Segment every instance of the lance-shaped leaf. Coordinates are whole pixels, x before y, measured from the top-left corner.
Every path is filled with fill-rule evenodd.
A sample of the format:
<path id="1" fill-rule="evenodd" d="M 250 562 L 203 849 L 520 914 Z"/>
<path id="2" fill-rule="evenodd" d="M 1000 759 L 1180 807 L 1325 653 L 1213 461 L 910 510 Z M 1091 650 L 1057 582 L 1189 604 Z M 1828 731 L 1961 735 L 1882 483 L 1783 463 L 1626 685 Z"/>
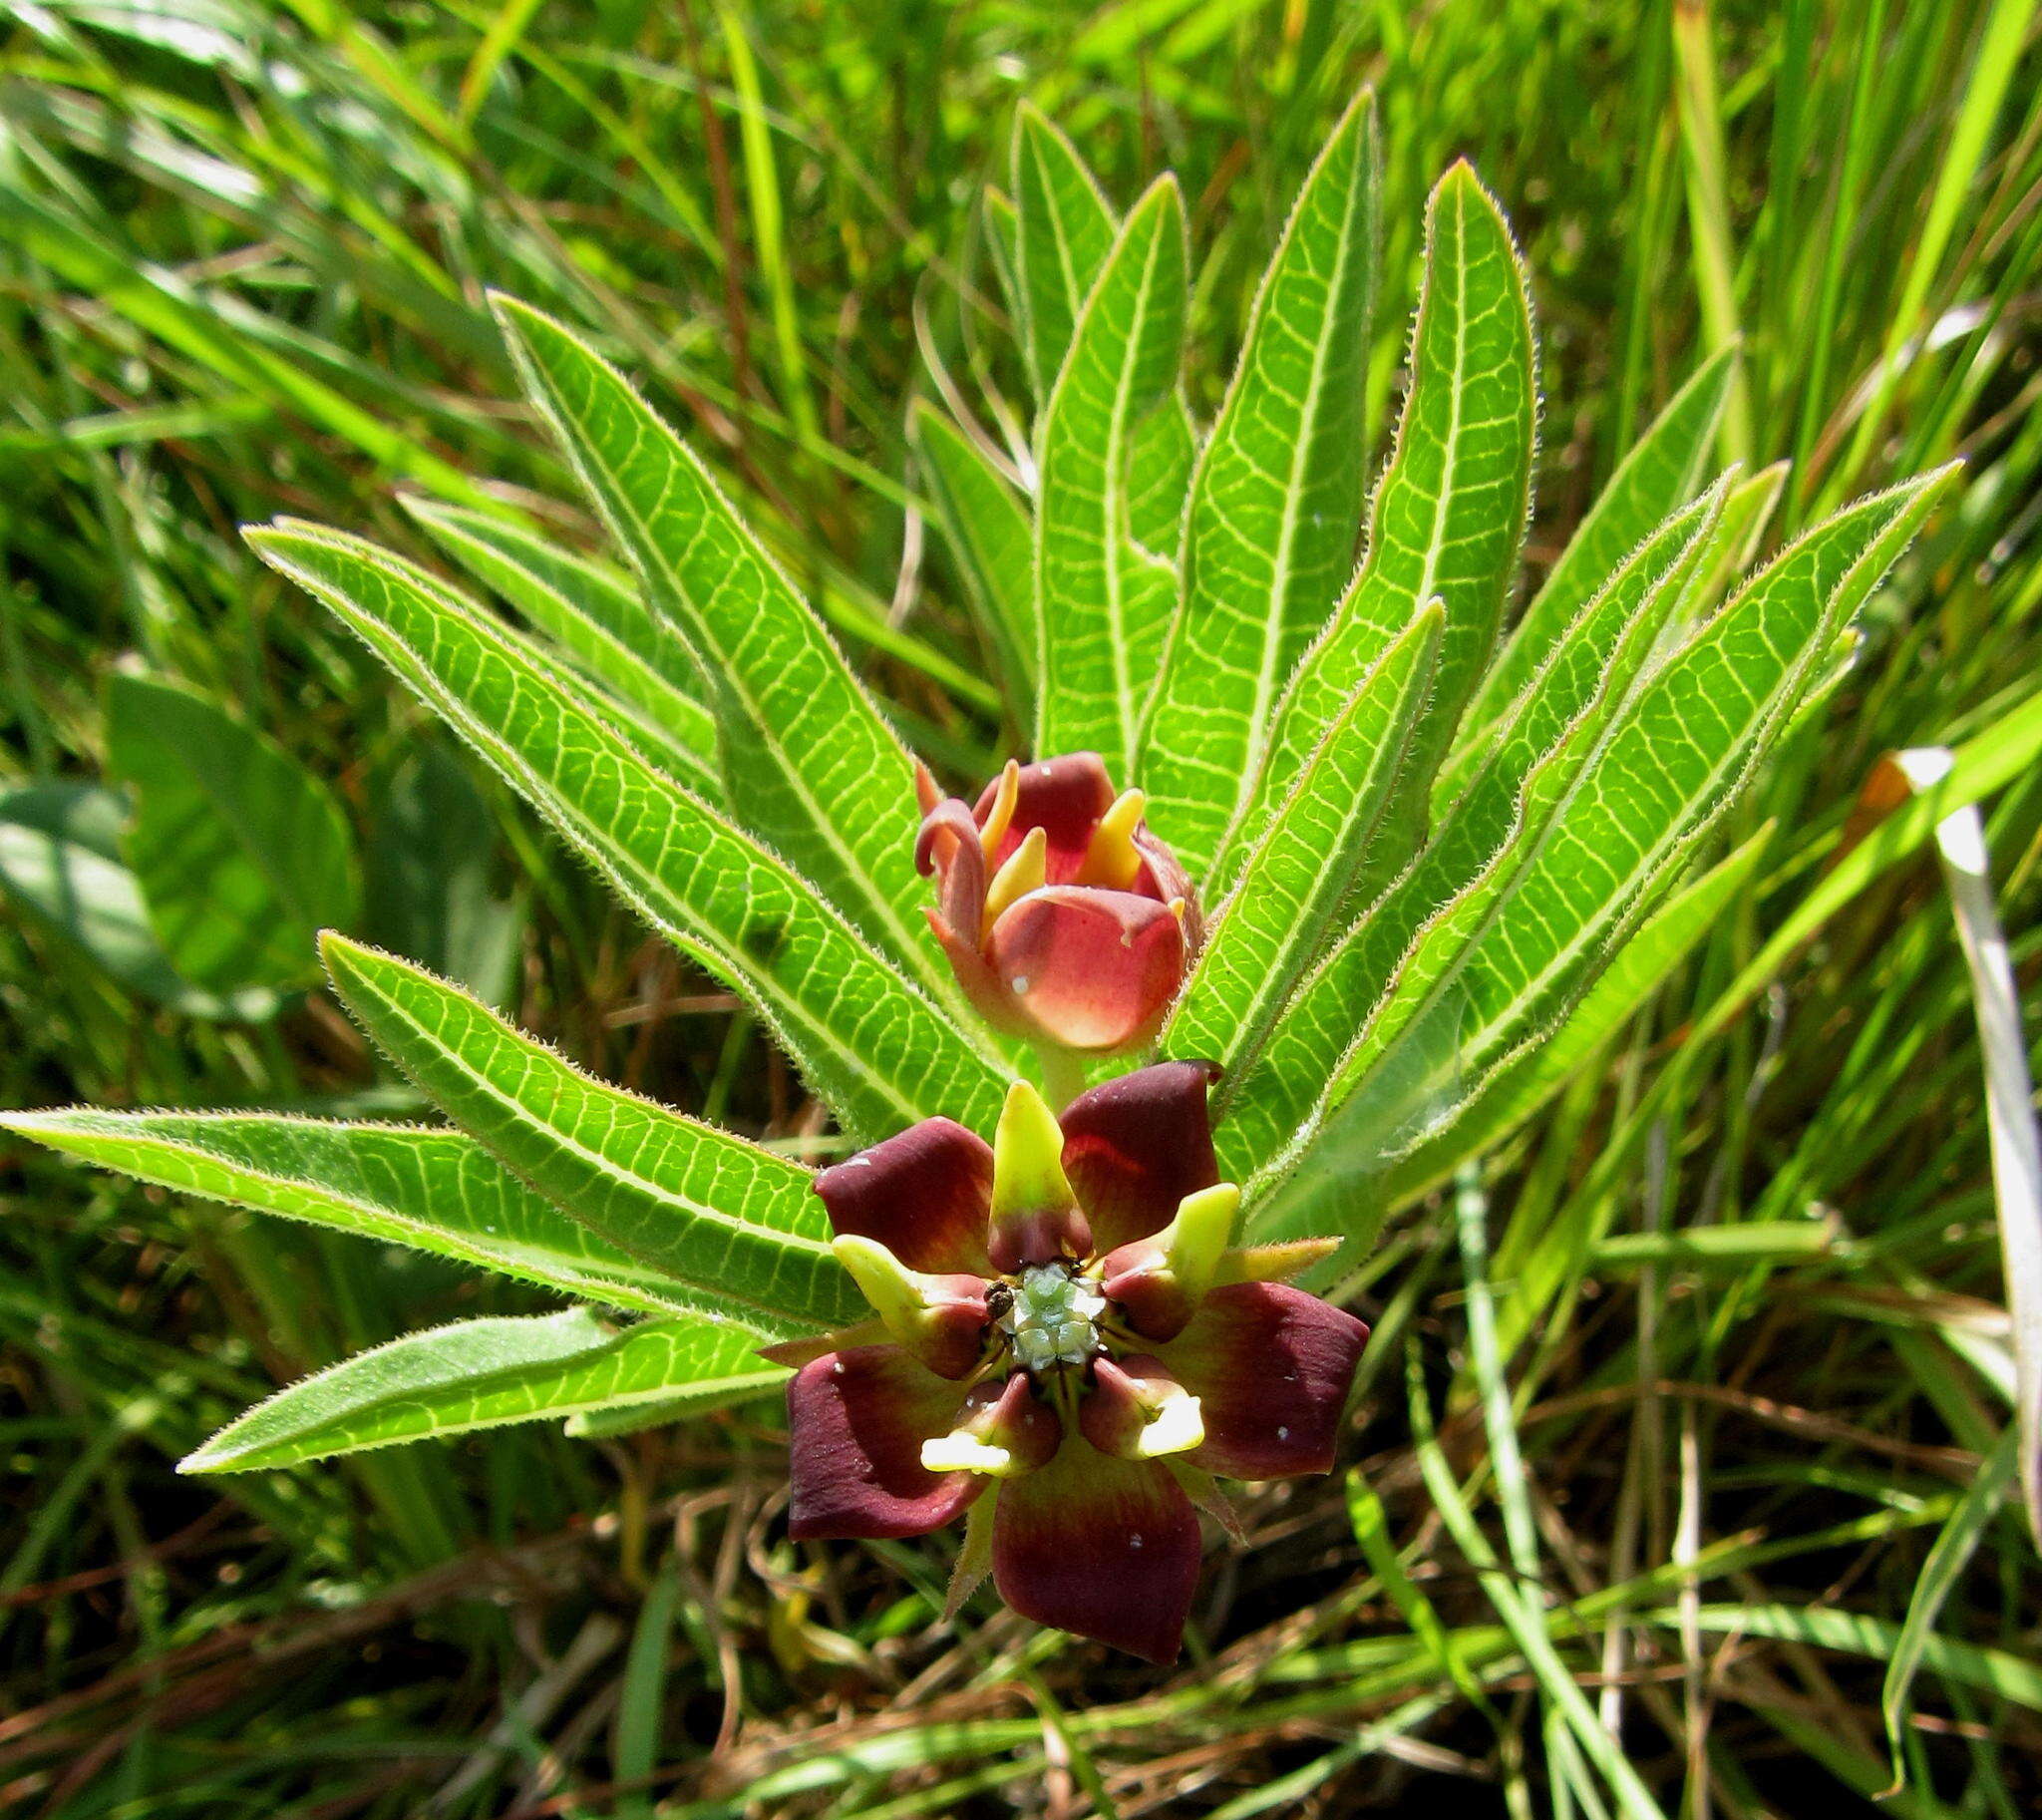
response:
<path id="1" fill-rule="evenodd" d="M 1581 607 L 1629 552 L 1698 490 L 1736 370 L 1736 350 L 1728 347 L 1704 362 L 1626 455 L 1580 523 L 1478 689 L 1464 717 L 1462 745 L 1479 742 L 1524 687 Z"/>
<path id="2" fill-rule="evenodd" d="M 1478 1156 L 1525 1123 L 1639 1012 L 1676 967 L 1728 912 L 1747 886 L 1773 832 L 1770 824 L 1666 903 L 1620 949 L 1557 1031 L 1496 1072 L 1482 1090 L 1444 1106 L 1420 1146 L 1395 1159 L 1381 1191 L 1385 1204 L 1398 1205 L 1446 1181 L 1464 1160 Z"/>
<path id="3" fill-rule="evenodd" d="M 1024 354 L 1036 397 L 1046 401 L 1057 380 L 1085 302 L 1113 246 L 1118 225 L 1113 211 L 1088 168 L 1067 137 L 1030 104 L 1024 103 L 1017 113 L 1012 149 L 1014 203 L 1013 266 L 1022 308 L 1018 313 Z"/>
<path id="4" fill-rule="evenodd" d="M 1239 885 L 1223 906 L 1162 1038 L 1164 1054 L 1215 1060 L 1222 1065 L 1220 1085 L 1250 1063 L 1333 927 L 1395 791 L 1438 656 L 1444 609 L 1433 601 L 1385 653 L 1328 733 L 1241 873 Z"/>
<path id="5" fill-rule="evenodd" d="M 1426 790 L 1467 700 L 1492 655 L 1510 577 L 1524 535 L 1535 411 L 1531 318 L 1524 274 L 1505 219 L 1464 163 L 1443 178 L 1429 204 L 1425 274 L 1412 342 L 1412 384 L 1402 412 L 1396 448 L 1374 495 L 1365 561 L 1322 634 L 1310 647 L 1279 702 L 1266 759 L 1246 809 L 1215 865 L 1214 879 L 1225 878 L 1274 812 L 1331 720 L 1369 667 L 1427 599 L 1441 597 L 1447 611 L 1433 698 L 1404 787 Z M 1387 878 L 1409 856 L 1386 849 L 1371 860 L 1370 873 Z"/>
<path id="6" fill-rule="evenodd" d="M 1297 1015 L 1271 1054 L 1272 1076 L 1235 1075 L 1236 1091 L 1254 1106 L 1241 1117 L 1264 1124 L 1259 1142 L 1273 1144 L 1302 1117 L 1334 1060 L 1386 992 L 1421 932 L 1441 945 L 1498 898 L 1530 853 L 1655 646 L 1712 546 L 1726 488 L 1721 483 L 1703 500 L 1679 513 L 1628 557 L 1576 619 L 1500 723 L 1500 740 L 1419 856 L 1342 935 L 1297 995 Z M 1454 915 L 1445 927 L 1426 928 L 1450 905 Z"/>
<path id="7" fill-rule="evenodd" d="M 1017 342 L 1022 346 L 1024 361 L 1028 359 L 1027 312 L 1020 278 L 1018 209 L 1010 197 L 1001 190 L 989 187 L 984 192 L 984 223 L 989 260 L 1009 310 Z"/>
<path id="8" fill-rule="evenodd" d="M 279 1468 L 345 1453 L 512 1423 L 665 1403 L 677 1414 L 701 1412 L 772 1389 L 789 1374 L 757 1356 L 751 1334 L 688 1315 L 653 1319 L 617 1331 L 583 1307 L 543 1316 L 482 1318 L 406 1335 L 301 1380 L 243 1414 L 180 1463 L 179 1471 L 197 1473 Z"/>
<path id="9" fill-rule="evenodd" d="M 566 1217 L 461 1132 L 378 1124 L 321 1121 L 258 1113 L 119 1112 L 83 1107 L 0 1115 L 0 1124 L 68 1156 L 184 1193 L 443 1256 L 616 1307 L 663 1313 L 687 1306 L 690 1298 L 660 1273 Z"/>
<path id="10" fill-rule="evenodd" d="M 176 973 L 190 984 L 219 993 L 304 984 L 312 975 L 311 942 L 322 923 L 352 924 L 359 916 L 361 891 L 353 835 L 334 793 L 284 749 L 188 688 L 156 679 L 117 672 L 106 683 L 109 769 L 135 791 L 135 815 L 123 845 L 158 938 Z"/>
<path id="11" fill-rule="evenodd" d="M 1358 1141 L 1362 1125 L 1386 1119 L 1369 1083 L 1383 1083 L 1397 1107 L 1411 1103 L 1413 1082 L 1450 1069 L 1455 1099 L 1479 1093 L 1495 1073 L 1549 1032 L 1656 904 L 1786 722 L 1832 641 L 1902 549 L 1955 471 L 1948 468 L 1858 503 L 1794 543 L 1636 690 L 1500 890 L 1488 872 L 1426 924 L 1378 1006 L 1335 1066 L 1323 1073 L 1305 1114 L 1273 1154 L 1244 1137 L 1266 1193 L 1323 1130 L 1332 1149 Z"/>
<path id="12" fill-rule="evenodd" d="M 1380 233 L 1380 158 L 1371 96 L 1353 103 L 1307 178 L 1252 306 L 1240 360 L 1193 477 L 1181 604 L 1145 740 L 1140 781 L 1150 796 L 1152 819 L 1195 877 L 1202 874 L 1256 779 L 1278 692 L 1352 572 L 1363 498 L 1367 440 L 1364 407 Z"/>
<path id="13" fill-rule="evenodd" d="M 310 527 L 280 526 L 247 534 L 258 554 L 331 606 L 364 641 L 607 877 L 646 919 L 754 1004 L 849 1130 L 868 1142 L 939 1111 L 971 1125 L 990 1125 L 1004 1097 L 1004 1074 L 785 863 L 654 766 L 585 704 L 575 702 L 496 617 L 414 566 L 366 542 Z"/>
<path id="14" fill-rule="evenodd" d="M 652 614 L 634 586 L 612 570 L 496 516 L 411 495 L 402 502 L 464 570 L 509 602 L 607 692 L 642 716 L 685 756 L 679 775 L 702 795 L 720 796 L 715 721 L 700 700 L 704 685 L 690 653 L 672 628 Z"/>
<path id="15" fill-rule="evenodd" d="M 1131 213 L 1080 317 L 1065 365 L 1045 409 L 1038 454 L 1041 476 L 1036 528 L 1036 587 L 1042 642 L 1036 747 L 1040 753 L 1098 750 L 1122 785 L 1134 775 L 1139 724 L 1156 674 L 1176 584 L 1175 568 L 1135 541 L 1131 521 L 1131 458 L 1145 417 L 1155 410 L 1173 410 L 1187 299 L 1188 250 L 1182 197 L 1173 178 L 1160 179 Z"/>
<path id="16" fill-rule="evenodd" d="M 734 510 L 700 460 L 615 370 L 567 329 L 526 305 L 499 296 L 494 304 L 515 363 L 604 519 L 646 582 L 653 604 L 683 635 L 707 679 L 718 727 L 729 802 L 743 824 L 821 885 L 872 940 L 949 999 L 953 984 L 921 917 L 926 893 L 912 866 L 918 817 L 909 758 L 818 618 Z"/>
<path id="17" fill-rule="evenodd" d="M 1154 555 L 1174 563 L 1180 554 L 1190 486 L 1198 443 L 1196 431 L 1182 395 L 1178 395 L 1138 423 L 1128 462 L 1128 528 L 1133 541 Z"/>
<path id="18" fill-rule="evenodd" d="M 1005 672 L 1008 695 L 1023 725 L 1031 723 L 1039 639 L 1032 578 L 1033 533 L 1028 510 L 1006 480 L 976 445 L 927 401 L 918 401 L 910 417 L 910 432 L 922 462 L 925 484 L 974 609 Z"/>
<path id="19" fill-rule="evenodd" d="M 469 995 L 400 960 L 331 935 L 321 944 L 335 988 L 374 1040 L 455 1122 L 562 1211 L 612 1245 L 666 1274 L 700 1309 L 777 1334 L 844 1324 L 861 1314 L 864 1305 L 830 1248 L 831 1228 L 805 1167 L 584 1074 L 558 1055 L 514 1030 Z"/>

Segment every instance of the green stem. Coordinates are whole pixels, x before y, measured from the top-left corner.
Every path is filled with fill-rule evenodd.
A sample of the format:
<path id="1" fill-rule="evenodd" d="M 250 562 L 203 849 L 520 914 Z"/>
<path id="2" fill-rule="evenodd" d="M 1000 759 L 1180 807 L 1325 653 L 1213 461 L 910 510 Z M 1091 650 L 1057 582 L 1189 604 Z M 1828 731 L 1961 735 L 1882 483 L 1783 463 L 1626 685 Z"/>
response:
<path id="1" fill-rule="evenodd" d="M 1052 1110 L 1060 1113 L 1085 1087 L 1089 1061 L 1082 1053 L 1057 1046 L 1041 1045 L 1036 1051 L 1043 1078 L 1044 1092 Z"/>

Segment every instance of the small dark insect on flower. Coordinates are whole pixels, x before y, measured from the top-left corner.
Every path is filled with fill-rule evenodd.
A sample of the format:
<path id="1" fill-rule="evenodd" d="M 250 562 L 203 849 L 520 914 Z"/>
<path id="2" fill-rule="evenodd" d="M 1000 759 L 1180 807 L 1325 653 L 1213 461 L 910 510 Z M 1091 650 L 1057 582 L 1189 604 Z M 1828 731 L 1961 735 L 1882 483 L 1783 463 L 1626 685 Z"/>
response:
<path id="1" fill-rule="evenodd" d="M 917 846 L 917 865 L 937 881 L 938 905 L 928 917 L 965 992 L 990 1022 L 1034 1042 L 1079 1051 L 1116 1053 L 1152 1038 L 1198 948 L 1201 933 L 1194 894 L 1181 864 L 1143 821 L 1147 801 L 1138 790 L 1116 795 L 1099 754 L 1082 752 L 1023 766 L 1011 762 L 972 807 L 959 798 L 941 798 L 925 769 L 916 778 L 924 817 Z"/>
<path id="2" fill-rule="evenodd" d="M 1194 1504 L 1230 1521 L 1213 1475 L 1262 1480 L 1331 1469 L 1337 1426 L 1368 1329 L 1351 1315 L 1281 1280 L 1330 1253 L 1332 1240 L 1231 1248 L 1238 1189 L 1218 1181 L 1205 1104 L 1212 1071 L 1204 1063 L 1167 1062 L 1138 1070 L 1079 1095 L 1059 1119 L 1025 1082 L 1012 1086 L 992 1147 L 951 1120 L 929 1119 L 817 1177 L 841 1258 L 876 1310 L 874 1318 L 834 1335 L 775 1348 L 771 1355 L 800 1368 L 791 1383 L 792 1533 L 797 1539 L 913 1537 L 970 1513 L 949 1607 L 953 1614 L 989 1569 L 1005 1602 L 1023 1615 L 1164 1663 L 1177 1655 L 1202 1553 Z"/>

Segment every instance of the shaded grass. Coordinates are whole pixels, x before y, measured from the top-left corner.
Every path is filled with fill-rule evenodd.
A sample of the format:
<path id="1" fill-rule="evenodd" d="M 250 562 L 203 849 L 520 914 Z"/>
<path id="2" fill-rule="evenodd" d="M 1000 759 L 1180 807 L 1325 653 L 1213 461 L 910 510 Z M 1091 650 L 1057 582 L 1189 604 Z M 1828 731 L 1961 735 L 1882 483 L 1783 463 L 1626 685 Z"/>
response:
<path id="1" fill-rule="evenodd" d="M 1526 239 L 1545 355 L 1534 559 L 1548 559 L 1634 432 L 1706 349 L 1736 335 L 1748 358 L 1724 458 L 1794 461 L 1775 536 L 1848 494 L 1962 454 L 1966 493 L 1867 610 L 1859 659 L 1739 813 L 1732 840 L 1777 821 L 1758 884 L 1647 1015 L 1475 1181 L 1400 1215 L 1355 1294 L 1376 1328 L 1351 1450 L 1360 1481 L 1269 1488 L 1248 1500 L 1251 1545 L 1208 1564 L 1189 1669 L 1162 1676 L 979 1608 L 961 1635 L 935 1626 L 949 1543 L 796 1550 L 779 1527 L 784 1461 L 771 1405 L 592 1445 L 525 1430 L 217 1484 L 175 1480 L 168 1464 L 278 1380 L 427 1320 L 536 1305 L 512 1286 L 9 1155 L 1 1298 L 9 1525 L 0 1577 L 0 1807 L 72 1815 L 458 1813 L 1085 1814 L 1395 1811 L 1431 1797 L 1473 1813 L 1611 1813 L 1629 1784 L 1668 1813 L 1864 1812 L 1889 1783 L 1880 1687 L 1923 1563 L 2005 1428 L 2005 1341 L 1968 988 L 1929 862 L 1883 866 L 1786 951 L 1766 943 L 1832 865 L 1856 789 L 1885 748 L 1996 735 L 2037 673 L 2042 134 L 2032 6 L 1628 5 L 879 7 L 268 8 L 221 0 L 148 15 L 51 7 L 8 24 L 0 98 L 4 780 L 100 772 L 99 678 L 128 651 L 229 703 L 338 785 L 374 840 L 395 768 L 434 733 L 337 629 L 247 558 L 233 528 L 285 510 L 365 530 L 431 559 L 390 485 L 488 490 L 575 545 L 593 542 L 556 462 L 515 408 L 482 291 L 509 287 L 594 331 L 708 453 L 931 756 L 965 774 L 992 764 L 1000 728 L 957 679 L 983 670 L 942 553 L 921 534 L 904 408 L 935 360 L 1012 391 L 973 206 L 1024 93 L 1076 134 L 1123 201 L 1166 164 L 1184 174 L 1196 243 L 1194 405 L 1208 415 L 1288 194 L 1357 80 L 1383 97 L 1389 283 L 1371 390 L 1393 398 L 1425 189 L 1452 156 L 1471 155 Z M 523 907 L 518 1015 L 608 1076 L 777 1136 L 807 1128 L 798 1086 L 715 989 L 647 940 L 501 792 L 480 777 L 496 887 Z M 0 922 L 5 1101 L 411 1107 L 324 1000 L 252 1030 L 159 1014 L 44 931 Z M 1924 1653 L 1893 1812 L 2014 1816 L 2042 1799 L 2034 1556 L 2010 1505 L 1984 1522 Z M 1987 825 L 2022 979 L 2033 981 L 2042 789 L 2028 763 L 1991 803 Z"/>

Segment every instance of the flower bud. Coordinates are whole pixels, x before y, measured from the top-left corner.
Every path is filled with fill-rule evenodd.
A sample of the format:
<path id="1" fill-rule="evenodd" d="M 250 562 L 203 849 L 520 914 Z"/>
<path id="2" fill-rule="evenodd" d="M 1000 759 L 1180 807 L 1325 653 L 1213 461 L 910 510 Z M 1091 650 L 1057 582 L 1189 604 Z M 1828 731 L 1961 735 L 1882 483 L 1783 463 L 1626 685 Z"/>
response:
<path id="1" fill-rule="evenodd" d="M 936 881 L 938 902 L 928 917 L 966 993 L 990 1022 L 1033 1041 L 1084 1052 L 1121 1052 L 1153 1037 L 1196 950 L 1201 930 L 1190 883 L 1176 856 L 1147 829 L 1141 792 L 1114 793 L 1099 755 L 1082 753 L 1022 767 L 1011 762 L 971 809 L 958 798 L 940 799 L 925 770 L 917 778 L 925 818 L 917 844 L 917 866 Z"/>

